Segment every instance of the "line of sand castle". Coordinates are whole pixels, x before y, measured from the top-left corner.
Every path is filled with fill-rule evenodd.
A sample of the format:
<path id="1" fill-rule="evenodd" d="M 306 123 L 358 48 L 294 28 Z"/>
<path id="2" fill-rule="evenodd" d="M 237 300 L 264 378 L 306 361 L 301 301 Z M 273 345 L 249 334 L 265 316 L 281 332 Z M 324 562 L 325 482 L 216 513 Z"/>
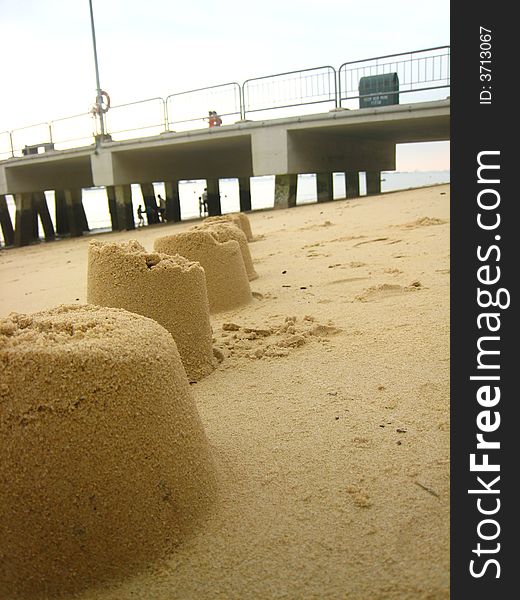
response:
<path id="1" fill-rule="evenodd" d="M 449 598 L 449 240 L 449 204 L 443 190 L 431 189 L 306 206 L 285 211 L 259 213 L 254 216 L 255 243 L 250 246 L 260 278 L 253 288 L 255 301 L 210 317 L 222 361 L 213 372 L 190 387 L 210 445 L 211 458 L 204 440 L 199 462 L 207 465 L 208 477 L 183 482 L 194 490 L 208 490 L 187 526 L 172 526 L 179 513 L 162 506 L 176 497 L 164 483 L 160 465 L 172 460 L 169 439 L 174 433 L 172 401 L 163 394 L 155 407 L 154 397 L 163 387 L 163 338 L 154 328 L 153 339 L 139 337 L 143 319 L 118 324 L 116 330 L 138 330 L 113 350 L 110 327 L 101 346 L 74 355 L 73 373 L 51 366 L 31 397 L 33 359 L 27 361 L 17 376 L 27 390 L 26 406 L 2 383 L 17 344 L 0 347 L 0 599 L 53 599 L 52 590 L 62 586 L 68 600 L 157 600 L 214 598 L 263 600 L 272 597 L 407 600 Z M 30 312 L 62 302 L 85 301 L 86 238 L 3 253 L 0 259 L 4 311 Z M 48 523 L 60 510 L 66 515 L 73 553 L 68 566 L 45 565 L 45 554 L 56 555 L 63 538 L 60 521 L 40 539 L 38 516 Z M 96 236 L 111 241 L 136 238 L 152 253 L 154 236 L 189 230 L 190 223 Z M 118 515 L 142 497 L 146 478 L 151 478 L 146 508 L 153 525 L 133 530 L 134 522 Z M 44 327 L 58 340 L 66 363 L 67 341 L 92 334 L 74 318 L 64 333 Z M 12 534 L 17 517 L 25 529 L 23 506 L 31 500 L 37 536 Z M 98 381 L 92 374 L 97 363 L 104 372 L 99 391 L 86 394 Z M 99 566 L 91 559 L 107 537 L 108 547 Z M 118 368 L 131 369 L 129 386 L 118 380 Z M 48 450 L 58 443 L 63 450 L 58 458 L 51 450 L 51 469 L 46 468 Z M 79 393 L 61 396 L 61 378 Z M 36 455 L 26 468 L 21 443 Z M 76 469 L 88 482 L 80 489 L 74 481 Z M 16 482 L 10 497 L 10 480 L 25 477 L 25 491 Z M 116 403 L 122 404 L 113 428 L 109 427 Z M 33 350 L 44 353 L 50 342 L 44 338 Z M 64 410 L 48 412 L 49 398 Z M 99 333 L 112 318 L 105 315 L 97 327 Z M 70 523 L 70 499 L 79 518 Z M 34 555 L 40 563 L 29 581 Z M 42 435 L 42 451 L 30 438 Z M 119 502 L 103 504 L 116 491 Z M 18 545 L 10 554 L 5 547 L 14 540 Z M 57 490 L 50 507 L 44 497 Z M 89 587 L 74 597 L 66 591 Z M 126 440 L 133 427 L 139 440 Z M 112 459 L 110 476 L 102 461 Z M 129 554 L 131 567 L 123 563 L 123 553 Z M 144 552 L 132 539 L 144 540 Z M 172 528 L 179 538 L 166 538 Z M 19 317 L 24 326 L 33 317 Z M 174 434 L 189 442 L 184 431 Z"/>
<path id="2" fill-rule="evenodd" d="M 198 381 L 213 370 L 214 364 L 209 313 L 234 308 L 250 301 L 252 297 L 248 281 L 257 278 L 245 233 L 234 223 L 249 224 L 247 217 L 241 219 L 234 215 L 232 220 L 208 221 L 185 233 L 159 238 L 155 243 L 156 252 L 149 253 L 136 241 L 117 243 L 92 241 L 89 247 L 87 285 L 87 302 L 103 306 L 122 308 L 154 319 L 168 330 L 174 338 L 190 381 Z"/>
<path id="3" fill-rule="evenodd" d="M 232 307 L 251 301 L 248 274 L 256 276 L 244 233 L 233 223 L 224 221 L 156 241 L 156 249 L 165 248 L 169 253 L 149 252 L 136 241 L 117 243 L 90 242 L 88 258 L 87 305 L 60 307 L 28 315 L 14 313 L 0 321 L 1 408 L 0 417 L 0 480 L 9 484 L 0 486 L 0 557 L 0 598 L 40 598 L 67 594 L 131 573 L 153 560 L 166 556 L 193 531 L 215 498 L 216 479 L 207 441 L 189 387 L 189 381 L 197 381 L 214 370 L 210 310 Z"/>

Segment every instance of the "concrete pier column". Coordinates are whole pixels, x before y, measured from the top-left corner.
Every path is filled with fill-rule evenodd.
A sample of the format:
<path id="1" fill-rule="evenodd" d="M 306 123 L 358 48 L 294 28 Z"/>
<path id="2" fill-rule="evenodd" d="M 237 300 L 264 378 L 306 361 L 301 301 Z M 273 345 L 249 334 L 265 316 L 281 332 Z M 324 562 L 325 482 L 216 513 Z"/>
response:
<path id="1" fill-rule="evenodd" d="M 208 216 L 216 216 L 222 214 L 221 209 L 220 192 L 218 179 L 207 179 L 206 182 L 207 182 L 208 206 Z"/>
<path id="2" fill-rule="evenodd" d="M 2 229 L 5 245 L 8 246 L 13 245 L 14 241 L 14 231 L 5 195 L 0 195 L 0 225 Z"/>
<path id="3" fill-rule="evenodd" d="M 158 207 L 154 188 L 152 183 L 141 183 L 140 186 L 143 197 L 147 216 L 148 224 L 153 224 L 159 222 Z"/>
<path id="4" fill-rule="evenodd" d="M 129 230 L 135 229 L 135 224 L 132 201 L 131 186 L 129 185 L 116 185 L 114 186 L 117 208 L 118 222 L 120 230 L 124 229 Z"/>
<path id="5" fill-rule="evenodd" d="M 118 231 L 121 229 L 119 226 L 117 206 L 115 190 L 114 186 L 107 186 L 106 188 L 109 210 L 111 221 L 112 231 Z"/>
<path id="6" fill-rule="evenodd" d="M 37 219 L 37 214 L 34 208 L 33 198 L 31 193 L 20 193 L 15 195 L 16 215 L 15 219 L 14 246 L 25 246 L 36 240 L 38 236 Z M 36 217 L 36 235 L 35 232 L 35 215 Z"/>
<path id="7" fill-rule="evenodd" d="M 366 171 L 366 185 L 367 195 L 375 195 L 381 193 L 381 171 Z"/>
<path id="8" fill-rule="evenodd" d="M 91 231 L 90 230 L 84 207 L 82 200 L 82 196 L 81 198 L 78 207 L 78 212 L 80 221 L 80 225 L 83 232 L 86 232 Z"/>
<path id="9" fill-rule="evenodd" d="M 294 174 L 288 175 L 276 175 L 275 180 L 275 189 L 274 208 L 287 208 L 296 206 L 297 186 L 297 180 L 298 176 Z"/>
<path id="10" fill-rule="evenodd" d="M 37 192 L 33 194 L 33 201 L 36 212 L 39 216 L 41 221 L 44 232 L 45 241 L 51 241 L 55 239 L 55 233 L 54 226 L 51 219 L 47 203 L 46 197 L 44 192 Z"/>
<path id="11" fill-rule="evenodd" d="M 177 180 L 165 182 L 166 219 L 169 223 L 170 221 L 177 222 L 181 221 L 180 195 L 179 194 L 179 181 Z"/>
<path id="12" fill-rule="evenodd" d="M 59 235 L 64 235 L 70 233 L 70 229 L 68 220 L 67 205 L 65 196 L 65 192 L 62 190 L 55 190 L 55 206 L 56 228 L 56 233 Z"/>
<path id="13" fill-rule="evenodd" d="M 348 171 L 344 173 L 346 182 L 345 181 L 346 198 L 352 198 L 359 197 L 360 193 L 359 175 L 359 171 Z"/>
<path id="14" fill-rule="evenodd" d="M 251 211 L 251 200 L 250 177 L 239 178 L 239 188 L 240 210 L 242 212 L 246 212 Z"/>
<path id="15" fill-rule="evenodd" d="M 32 196 L 32 226 L 33 236 L 35 240 L 39 240 L 39 232 L 38 213 L 36 205 L 33 194 Z"/>
<path id="16" fill-rule="evenodd" d="M 82 189 L 74 189 L 72 190 L 65 190 L 64 192 L 69 230 L 71 237 L 78 237 L 83 234 L 84 220 L 84 212 L 82 204 Z"/>
<path id="17" fill-rule="evenodd" d="M 332 172 L 327 172 L 323 173 L 316 173 L 317 197 L 317 201 L 322 202 L 333 201 L 333 176 Z"/>

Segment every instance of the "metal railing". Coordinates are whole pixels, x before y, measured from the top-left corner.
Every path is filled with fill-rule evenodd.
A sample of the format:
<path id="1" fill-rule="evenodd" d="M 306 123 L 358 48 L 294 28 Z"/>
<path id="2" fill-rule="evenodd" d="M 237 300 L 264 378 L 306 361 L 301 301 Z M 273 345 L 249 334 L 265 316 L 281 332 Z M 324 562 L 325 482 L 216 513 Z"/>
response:
<path id="1" fill-rule="evenodd" d="M 105 114 L 106 132 L 111 135 L 114 140 L 132 139 L 137 133 L 140 137 L 153 136 L 162 133 L 165 129 L 165 109 L 164 100 L 160 97 L 157 97 L 138 101 L 114 106 Z M 152 122 L 150 122 L 150 112 L 152 115 Z M 127 124 L 132 123 L 130 127 Z"/>
<path id="2" fill-rule="evenodd" d="M 246 80 L 242 87 L 243 109 L 244 117 L 249 113 L 279 109 L 284 109 L 299 106 L 333 102 L 337 107 L 337 77 L 336 70 L 330 66 L 322 66 L 298 71 L 294 71 Z"/>
<path id="3" fill-rule="evenodd" d="M 408 102 L 412 93 L 414 101 L 434 100 L 446 96 L 445 90 L 450 87 L 450 46 L 432 48 L 344 63 L 337 69 L 329 65 L 249 79 L 242 84 L 233 82 L 171 94 L 165 100 L 159 97 L 113 106 L 105 115 L 107 132 L 115 141 L 207 127 L 209 110 L 216 110 L 225 125 L 246 119 L 248 115 L 277 111 L 277 115 L 301 107 L 299 114 L 315 105 L 327 105 L 333 108 L 358 108 L 360 100 L 377 94 L 360 94 L 360 81 L 363 77 L 396 73 L 399 80 L 398 97 L 405 95 Z M 93 144 L 99 131 L 94 117 L 89 112 L 0 133 L 0 160 L 23 155 L 27 146 L 47 146 L 57 150 Z"/>
<path id="4" fill-rule="evenodd" d="M 54 120 L 49 123 L 50 141 L 54 144 L 54 148 L 58 150 L 72 148 L 84 145 L 89 145 L 95 142 L 95 120 L 92 114 L 88 113 L 84 113 Z"/>
<path id="5" fill-rule="evenodd" d="M 242 93 L 240 84 L 236 82 L 232 82 L 173 94 L 166 98 L 165 107 L 166 131 L 178 131 L 190 129 L 190 124 L 199 122 L 204 123 L 208 120 L 208 111 L 218 107 L 218 114 L 222 119 L 224 125 L 231 116 L 234 120 L 243 118 L 243 112 Z"/>
<path id="6" fill-rule="evenodd" d="M 360 94 L 360 81 L 363 77 L 397 73 L 399 81 L 398 95 L 414 93 L 417 102 L 420 98 L 419 93 L 426 99 L 440 99 L 442 93 L 439 93 L 437 98 L 432 98 L 432 91 L 450 87 L 450 46 L 442 46 L 422 50 L 378 57 L 345 63 L 340 66 L 338 73 L 338 88 L 339 106 L 346 108 L 358 108 L 357 104 L 353 101 L 378 95 L 376 94 Z"/>

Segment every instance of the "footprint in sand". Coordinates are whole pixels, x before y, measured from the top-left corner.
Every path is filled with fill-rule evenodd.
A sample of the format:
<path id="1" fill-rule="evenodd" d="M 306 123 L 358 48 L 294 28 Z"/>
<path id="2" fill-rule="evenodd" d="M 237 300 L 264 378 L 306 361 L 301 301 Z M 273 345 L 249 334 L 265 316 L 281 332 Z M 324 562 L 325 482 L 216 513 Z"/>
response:
<path id="1" fill-rule="evenodd" d="M 330 253 L 324 253 L 312 252 L 308 252 L 306 256 L 306 257 L 311 258 L 325 257 L 329 257 L 330 255 Z"/>
<path id="2" fill-rule="evenodd" d="M 352 282 L 362 280 L 366 280 L 370 278 L 366 277 L 350 277 L 352 278 L 347 278 L 337 279 L 326 283 L 325 285 L 335 285 Z"/>
<path id="3" fill-rule="evenodd" d="M 427 217 L 427 216 L 418 219 L 412 222 L 404 224 L 395 226 L 404 229 L 414 229 L 416 228 L 432 226 L 445 224 L 449 221 L 434 217 Z"/>
<path id="4" fill-rule="evenodd" d="M 417 280 L 408 286 L 403 286 L 396 284 L 389 284 L 387 283 L 381 284 L 368 288 L 355 298 L 356 301 L 365 302 L 383 299 L 390 297 L 397 296 L 416 291 L 422 288 L 422 284 Z"/>
<path id="5" fill-rule="evenodd" d="M 298 231 L 316 230 L 317 229 L 321 228 L 334 226 L 334 223 L 328 220 L 327 220 L 323 222 L 324 223 L 310 225 L 303 227 L 299 228 Z"/>
<path id="6" fill-rule="evenodd" d="M 361 235 L 349 235 L 347 236 L 343 236 L 329 240 L 328 239 L 328 243 L 337 242 L 343 242 L 350 241 L 358 239 L 362 239 L 366 237 L 367 236 Z"/>
<path id="7" fill-rule="evenodd" d="M 403 273 L 404 272 L 397 268 L 386 268 L 385 267 L 384 272 L 389 274 L 396 275 Z"/>
<path id="8" fill-rule="evenodd" d="M 367 240 L 354 244 L 354 247 L 357 247 L 365 244 L 369 244 L 379 242 L 386 241 L 390 239 L 387 237 L 381 237 L 379 238 L 375 238 L 368 240 Z"/>

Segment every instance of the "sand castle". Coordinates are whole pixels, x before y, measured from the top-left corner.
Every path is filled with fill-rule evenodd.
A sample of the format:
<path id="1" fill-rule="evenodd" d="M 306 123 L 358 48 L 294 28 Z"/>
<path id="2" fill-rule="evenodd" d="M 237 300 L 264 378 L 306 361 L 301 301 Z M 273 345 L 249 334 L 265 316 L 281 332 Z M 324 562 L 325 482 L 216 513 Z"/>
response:
<path id="1" fill-rule="evenodd" d="M 247 241 L 250 242 L 254 241 L 254 237 L 252 231 L 249 219 L 245 213 L 240 212 L 236 213 L 228 213 L 224 215 L 213 216 L 205 218 L 202 223 L 228 222 L 232 222 L 243 231 L 246 236 Z"/>
<path id="2" fill-rule="evenodd" d="M 204 270 L 197 264 L 182 257 L 148 252 L 137 242 L 107 243 L 92 241 L 89 247 L 87 301 L 92 304 L 120 308 L 154 319 L 171 333 L 176 343 L 189 380 L 198 381 L 214 369 L 212 345 L 212 335 L 209 317 L 209 307 Z"/>
<path id="3" fill-rule="evenodd" d="M 141 565 L 170 551 L 194 529 L 215 496 L 215 478 L 208 445 L 175 344 L 168 332 L 153 320 L 117 309 L 88 306 L 63 306 L 31 315 L 13 314 L 0 322 L 0 598 L 40 598 L 85 587 L 106 579 L 130 574 Z"/>
<path id="4" fill-rule="evenodd" d="M 239 243 L 234 240 L 220 242 L 214 234 L 209 231 L 193 230 L 183 233 L 157 238 L 154 243 L 154 249 L 158 252 L 174 255 L 179 254 L 190 260 L 199 262 L 205 271 L 210 310 L 212 313 L 232 309 L 252 301 L 252 295 Z"/>
<path id="5" fill-rule="evenodd" d="M 255 270 L 246 236 L 242 230 L 233 223 L 228 221 L 216 221 L 194 226 L 192 230 L 203 230 L 210 231 L 219 242 L 225 242 L 231 240 L 236 240 L 239 244 L 249 281 L 257 279 L 258 275 Z"/>

